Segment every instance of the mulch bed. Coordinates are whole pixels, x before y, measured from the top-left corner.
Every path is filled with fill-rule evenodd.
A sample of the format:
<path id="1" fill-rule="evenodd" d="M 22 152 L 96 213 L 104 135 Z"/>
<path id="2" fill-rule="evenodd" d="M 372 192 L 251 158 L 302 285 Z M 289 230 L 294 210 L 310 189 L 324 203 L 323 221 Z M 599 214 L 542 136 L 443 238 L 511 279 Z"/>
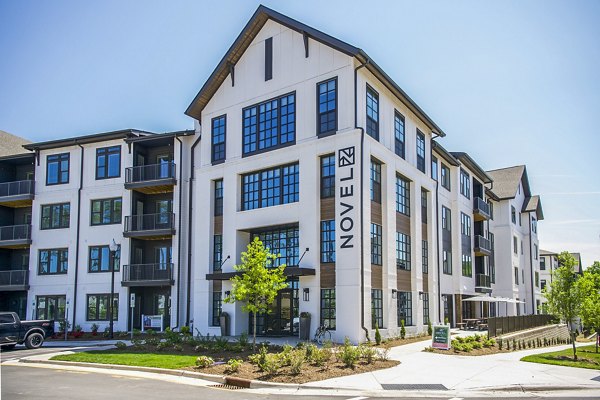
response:
<path id="1" fill-rule="evenodd" d="M 402 339 L 398 338 L 385 340 L 382 344 L 376 346 L 375 342 L 371 342 L 374 346 L 382 348 L 389 347 L 395 347 L 413 343 L 428 340 L 432 340 L 430 335 L 425 336 L 421 336 L 413 337 Z"/>
<path id="2" fill-rule="evenodd" d="M 477 349 L 470 350 L 470 352 L 456 351 L 453 349 L 448 350 L 436 349 L 428 349 L 427 352 L 448 355 L 471 356 L 476 356 L 491 355 L 501 353 L 509 353 L 513 351 L 505 349 L 501 350 L 496 346 L 493 347 Z"/>

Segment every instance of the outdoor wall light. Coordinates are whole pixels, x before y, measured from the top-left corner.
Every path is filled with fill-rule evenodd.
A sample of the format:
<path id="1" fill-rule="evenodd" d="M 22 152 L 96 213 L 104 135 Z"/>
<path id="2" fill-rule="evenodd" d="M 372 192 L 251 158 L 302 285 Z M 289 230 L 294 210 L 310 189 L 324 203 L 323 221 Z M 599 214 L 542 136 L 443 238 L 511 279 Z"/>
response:
<path id="1" fill-rule="evenodd" d="M 397 297 L 397 291 L 396 289 L 392 289 L 392 299 L 396 299 Z"/>
<path id="2" fill-rule="evenodd" d="M 304 288 L 303 291 L 303 301 L 309 301 L 309 288 Z"/>
<path id="3" fill-rule="evenodd" d="M 424 292 L 423 291 L 419 291 L 418 295 L 419 293 L 419 299 L 422 299 Z"/>

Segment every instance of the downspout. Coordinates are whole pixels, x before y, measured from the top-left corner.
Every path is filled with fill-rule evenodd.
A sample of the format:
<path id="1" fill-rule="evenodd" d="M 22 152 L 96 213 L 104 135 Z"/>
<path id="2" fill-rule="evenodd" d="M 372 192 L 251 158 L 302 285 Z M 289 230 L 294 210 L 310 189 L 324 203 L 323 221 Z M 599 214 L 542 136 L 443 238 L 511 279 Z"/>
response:
<path id="1" fill-rule="evenodd" d="M 193 220 L 192 216 L 193 204 L 192 206 L 193 194 L 194 166 L 195 155 L 194 151 L 196 146 L 199 144 L 201 138 L 201 134 L 193 144 L 191 148 L 190 167 L 189 191 L 188 196 L 188 242 L 187 244 L 188 248 L 187 271 L 187 296 L 186 319 L 186 326 L 189 326 L 190 322 L 191 293 L 191 276 L 192 268 L 191 264 L 192 254 L 192 226 Z"/>
<path id="2" fill-rule="evenodd" d="M 80 181 L 78 191 L 77 214 L 76 242 L 75 259 L 75 268 L 74 287 L 73 310 L 73 322 L 72 326 L 74 330 L 76 320 L 77 291 L 78 283 L 79 258 L 80 236 L 80 232 L 81 200 L 81 194 L 83 183 L 84 152 L 84 147 L 80 144 L 78 144 L 81 150 L 80 173 Z"/>
<path id="3" fill-rule="evenodd" d="M 531 215 L 529 211 L 527 214 L 528 218 L 529 240 L 530 253 L 531 279 L 531 288 L 532 310 L 532 314 L 536 314 L 535 299 L 535 289 L 534 274 L 533 251 L 532 237 L 531 224 Z"/>
<path id="4" fill-rule="evenodd" d="M 180 308 L 181 290 L 181 237 L 182 229 L 181 231 L 182 221 L 182 176 L 183 154 L 183 143 L 179 137 L 175 135 L 175 140 L 179 141 L 179 152 L 180 156 L 179 163 L 179 201 L 178 199 L 179 204 L 178 227 L 177 231 L 178 233 L 178 252 L 177 281 L 177 298 L 176 325 L 172 328 L 178 328 L 180 323 L 180 314 L 181 306 Z"/>
<path id="5" fill-rule="evenodd" d="M 357 74 L 358 70 L 366 66 L 370 61 L 367 57 L 366 61 L 354 69 L 354 120 L 355 129 L 360 129 L 361 133 L 360 156 L 361 163 L 360 166 L 360 247 L 361 251 L 360 266 L 361 288 L 360 292 L 361 306 L 361 327 L 365 333 L 367 341 L 370 341 L 369 332 L 365 325 L 364 316 L 365 312 L 364 295 L 364 225 L 364 215 L 363 211 L 364 199 L 364 192 L 363 188 L 364 176 L 363 158 L 364 154 L 364 128 L 359 126 L 358 125 L 357 111 L 358 107 L 357 101 Z"/>
<path id="6" fill-rule="evenodd" d="M 437 264 L 437 271 L 438 301 L 438 305 L 439 319 L 440 323 L 444 323 L 443 311 L 442 304 L 441 281 L 440 266 L 440 235 L 439 212 L 439 175 L 437 180 L 436 178 L 435 194 L 436 200 L 436 242 Z M 433 141 L 430 152 L 430 157 L 434 156 L 433 155 Z"/>

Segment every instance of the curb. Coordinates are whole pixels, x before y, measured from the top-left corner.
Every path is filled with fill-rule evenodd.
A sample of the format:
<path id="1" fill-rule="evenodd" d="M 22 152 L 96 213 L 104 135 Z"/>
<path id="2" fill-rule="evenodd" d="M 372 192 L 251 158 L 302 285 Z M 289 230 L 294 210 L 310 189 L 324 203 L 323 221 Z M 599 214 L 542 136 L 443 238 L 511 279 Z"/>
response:
<path id="1" fill-rule="evenodd" d="M 509 392 L 534 392 L 557 391 L 585 390 L 597 390 L 599 386 L 595 385 L 579 385 L 575 386 L 555 385 L 520 385 L 515 385 L 492 387 L 484 387 L 480 388 L 472 389 L 473 391 L 490 392 L 498 391 Z"/>

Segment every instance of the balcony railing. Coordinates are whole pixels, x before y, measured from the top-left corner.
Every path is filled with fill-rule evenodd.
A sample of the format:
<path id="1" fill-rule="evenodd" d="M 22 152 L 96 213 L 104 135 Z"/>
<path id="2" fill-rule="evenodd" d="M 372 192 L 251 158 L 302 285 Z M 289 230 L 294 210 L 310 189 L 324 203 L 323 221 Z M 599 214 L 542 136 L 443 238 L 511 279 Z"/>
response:
<path id="1" fill-rule="evenodd" d="M 24 225 L 4 226 L 0 227 L 0 246 L 4 245 L 19 244 L 26 244 L 31 243 L 31 225 Z"/>
<path id="2" fill-rule="evenodd" d="M 34 180 L 24 180 L 20 181 L 8 182 L 0 183 L 0 200 L 4 200 L 5 197 L 21 196 L 34 195 Z"/>
<path id="3" fill-rule="evenodd" d="M 175 179 L 175 172 L 176 170 L 174 162 L 167 162 L 169 163 L 164 163 L 131 167 L 126 168 L 125 181 L 126 184 L 147 182 L 150 181 Z"/>
<path id="4" fill-rule="evenodd" d="M 490 205 L 481 198 L 479 197 L 474 197 L 473 202 L 475 220 L 487 220 L 491 218 L 491 212 Z"/>
<path id="5" fill-rule="evenodd" d="M 123 265 L 123 286 L 146 286 L 173 285 L 173 263 L 155 263 L 153 264 L 141 264 Z"/>
<path id="6" fill-rule="evenodd" d="M 28 287 L 29 270 L 10 270 L 8 271 L 0 271 L 0 290 L 26 290 Z"/>
<path id="7" fill-rule="evenodd" d="M 475 235 L 475 243 L 474 250 L 477 256 L 478 255 L 484 255 L 488 256 L 492 254 L 491 244 L 490 240 L 480 235 Z"/>
<path id="8" fill-rule="evenodd" d="M 125 217 L 125 234 L 131 236 L 137 233 L 152 234 L 153 232 L 161 234 L 174 234 L 175 224 L 175 217 L 174 213 L 168 212 L 163 213 L 148 214 L 128 216 Z"/>
<path id="9" fill-rule="evenodd" d="M 476 287 L 487 288 L 491 288 L 491 279 L 489 275 L 483 274 L 476 274 Z"/>

